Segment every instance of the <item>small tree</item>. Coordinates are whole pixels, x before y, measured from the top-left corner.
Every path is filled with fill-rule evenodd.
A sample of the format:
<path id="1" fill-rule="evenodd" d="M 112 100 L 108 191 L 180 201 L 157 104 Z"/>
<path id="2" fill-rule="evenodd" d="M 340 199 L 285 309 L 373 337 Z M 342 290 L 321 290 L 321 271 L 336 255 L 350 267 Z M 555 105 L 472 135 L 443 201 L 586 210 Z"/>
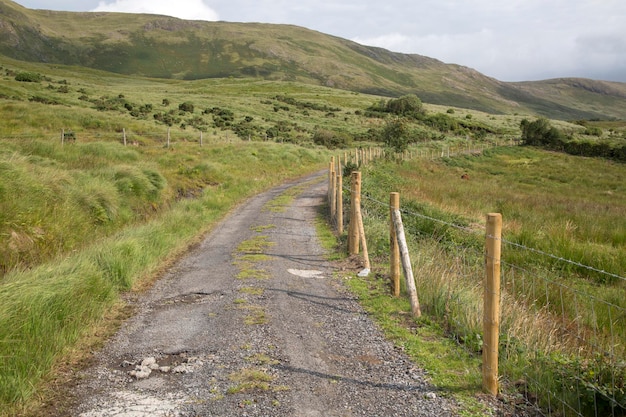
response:
<path id="1" fill-rule="evenodd" d="M 184 102 L 179 105 L 179 110 L 184 112 L 193 113 L 195 108 L 192 102 Z"/>
<path id="2" fill-rule="evenodd" d="M 393 149 L 395 152 L 400 153 L 404 152 L 408 147 L 409 142 L 408 133 L 408 129 L 406 120 L 402 118 L 392 118 L 387 120 L 385 125 L 382 130 L 383 141 L 385 145 Z"/>
<path id="3" fill-rule="evenodd" d="M 525 145 L 540 146 L 542 145 L 552 147 L 556 147 L 563 138 L 563 133 L 559 130 L 551 125 L 549 121 L 545 118 L 540 118 L 532 122 L 531 122 L 524 118 L 520 123 L 520 127 L 522 131 L 522 139 Z"/>
<path id="4" fill-rule="evenodd" d="M 417 96 L 413 94 L 402 96 L 396 99 L 392 99 L 387 102 L 386 108 L 387 112 L 400 116 L 413 117 L 417 118 L 425 113 L 422 102 Z"/>

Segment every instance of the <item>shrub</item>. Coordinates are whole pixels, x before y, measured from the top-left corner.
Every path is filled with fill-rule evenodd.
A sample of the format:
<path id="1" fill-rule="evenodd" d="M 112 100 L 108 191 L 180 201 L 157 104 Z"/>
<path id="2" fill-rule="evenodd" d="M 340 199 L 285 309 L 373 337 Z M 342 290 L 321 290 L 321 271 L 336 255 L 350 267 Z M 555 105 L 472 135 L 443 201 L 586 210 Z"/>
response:
<path id="1" fill-rule="evenodd" d="M 36 102 L 44 104 L 55 105 L 59 105 L 61 104 L 58 100 L 46 97 L 40 96 L 31 96 L 30 98 L 29 96 L 29 101 L 34 102 Z"/>
<path id="2" fill-rule="evenodd" d="M 590 127 L 586 127 L 585 131 L 583 133 L 584 135 L 601 137 L 603 133 L 602 129 L 598 127 L 594 126 Z"/>
<path id="3" fill-rule="evenodd" d="M 20 72 L 15 75 L 15 80 L 19 82 L 41 82 L 43 78 L 40 74 L 29 72 Z"/>
<path id="4" fill-rule="evenodd" d="M 386 146 L 391 148 L 398 153 L 404 152 L 408 147 L 409 141 L 407 124 L 405 119 L 399 118 L 388 119 L 382 131 L 382 138 Z"/>
<path id="5" fill-rule="evenodd" d="M 424 120 L 424 124 L 437 129 L 441 132 L 446 132 L 455 131 L 459 128 L 459 124 L 455 119 L 451 117 L 446 114 L 438 113 L 433 115 L 429 116 Z"/>
<path id="6" fill-rule="evenodd" d="M 314 133 L 312 138 L 314 143 L 318 145 L 327 147 L 329 149 L 344 148 L 350 146 L 352 142 L 352 138 L 347 133 L 343 132 L 338 132 L 325 129 L 317 129 Z"/>
<path id="7" fill-rule="evenodd" d="M 548 120 L 544 118 L 540 118 L 532 122 L 524 119 L 519 123 L 522 131 L 522 141 L 527 145 L 538 146 L 542 145 L 554 148 L 562 141 L 564 136 L 562 132 L 556 128 L 552 126 Z"/>
<path id="8" fill-rule="evenodd" d="M 193 103 L 189 102 L 184 102 L 179 105 L 179 110 L 183 112 L 187 112 L 192 113 L 194 112 L 194 107 Z"/>
<path id="9" fill-rule="evenodd" d="M 402 116 L 414 117 L 416 118 L 425 113 L 422 102 L 415 94 L 408 95 L 402 96 L 396 99 L 392 99 L 387 102 L 386 107 L 387 112 L 397 115 Z"/>

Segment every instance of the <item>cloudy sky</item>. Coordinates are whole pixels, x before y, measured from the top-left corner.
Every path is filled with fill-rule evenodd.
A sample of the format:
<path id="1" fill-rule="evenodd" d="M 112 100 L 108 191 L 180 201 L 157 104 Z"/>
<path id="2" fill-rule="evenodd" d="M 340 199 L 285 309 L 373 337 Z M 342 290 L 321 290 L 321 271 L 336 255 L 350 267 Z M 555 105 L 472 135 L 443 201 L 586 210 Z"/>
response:
<path id="1" fill-rule="evenodd" d="M 109 11 L 162 14 L 188 19 L 294 24 L 368 45 L 380 46 L 393 51 L 425 55 L 446 62 L 467 66 L 503 81 L 535 80 L 559 77 L 579 77 L 626 82 L 626 1 L 621 0 L 318 0 L 46 0 L 16 0 L 27 8 L 73 11 Z"/>

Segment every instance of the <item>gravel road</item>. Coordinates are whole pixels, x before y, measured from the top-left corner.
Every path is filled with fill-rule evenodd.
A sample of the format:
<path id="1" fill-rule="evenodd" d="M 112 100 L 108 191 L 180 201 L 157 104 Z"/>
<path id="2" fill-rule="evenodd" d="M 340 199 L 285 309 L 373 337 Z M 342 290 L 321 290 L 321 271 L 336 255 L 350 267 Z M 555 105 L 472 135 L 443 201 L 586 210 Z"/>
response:
<path id="1" fill-rule="evenodd" d="M 96 356 L 95 365 L 84 371 L 72 395 L 79 400 L 71 415 L 84 417 L 195 416 L 369 416 L 457 416 L 457 407 L 453 401 L 440 395 L 427 381 L 423 371 L 415 367 L 405 355 L 388 342 L 334 273 L 336 268 L 326 260 L 316 236 L 314 221 L 326 192 L 323 173 L 317 174 L 276 188 L 249 200 L 230 215 L 199 245 L 169 271 L 138 300 L 137 312 Z M 295 195 L 293 199 L 277 198 L 286 193 Z"/>

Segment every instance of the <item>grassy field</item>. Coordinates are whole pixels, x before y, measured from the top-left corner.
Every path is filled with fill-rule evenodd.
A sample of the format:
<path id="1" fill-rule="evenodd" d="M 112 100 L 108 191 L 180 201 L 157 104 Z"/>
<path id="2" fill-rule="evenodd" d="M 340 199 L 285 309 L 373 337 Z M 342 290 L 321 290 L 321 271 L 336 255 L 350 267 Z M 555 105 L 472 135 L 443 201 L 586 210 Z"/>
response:
<path id="1" fill-rule="evenodd" d="M 583 413 L 611 413 L 611 398 L 621 404 L 616 415 L 624 411 L 624 379 L 626 367 L 623 361 L 626 333 L 623 318 L 626 307 L 626 241 L 624 233 L 626 229 L 626 171 L 622 164 L 587 158 L 579 158 L 522 147 L 502 147 L 488 150 L 481 154 L 374 164 L 363 169 L 364 212 L 368 247 L 378 266 L 375 276 L 383 277 L 387 274 L 388 192 L 400 191 L 405 227 L 409 235 L 413 266 L 425 320 L 407 324 L 401 313 L 388 313 L 400 307 L 395 300 L 380 296 L 387 286 L 384 280 L 367 284 L 358 279 L 352 284 L 394 335 L 398 326 L 422 328 L 431 321 L 472 354 L 478 356 L 482 348 L 482 299 L 484 223 L 486 213 L 501 212 L 504 220 L 502 321 L 501 334 L 501 383 L 505 394 L 517 393 L 548 408 L 547 401 L 553 401 L 551 412 L 558 416 L 566 407 Z M 454 370 L 439 364 L 435 373 L 454 374 Z M 429 362 L 429 357 L 416 354 L 417 361 Z M 560 261 L 560 257 L 575 261 L 575 265 Z M 406 339 L 399 339 L 400 344 L 411 343 Z M 579 262 L 593 269 L 578 267 Z M 571 397 L 561 395 L 561 391 L 570 393 Z M 470 180 L 460 179 L 466 173 Z"/>
<path id="2" fill-rule="evenodd" d="M 231 78 L 190 81 L 128 77 L 74 67 L 28 64 L 6 59 L 0 71 L 0 271 L 0 409 L 26 413 L 43 396 L 42 390 L 65 364 L 94 333 L 107 334 L 99 329 L 120 309 L 119 295 L 146 287 L 173 260 L 195 242 L 240 201 L 286 179 L 326 167 L 332 151 L 315 145 L 311 139 L 320 128 L 350 137 L 349 146 L 370 146 L 372 135 L 385 121 L 364 114 L 381 97 L 297 83 Z M 468 128 L 446 132 L 412 121 L 410 127 L 424 136 L 417 149 L 437 159 L 422 158 L 403 163 L 386 162 L 364 177 L 368 192 L 385 202 L 391 185 L 406 199 L 415 201 L 411 207 L 467 226 L 480 225 L 486 211 L 502 211 L 508 239 L 624 275 L 624 167 L 598 159 L 583 159 L 519 148 L 488 150 L 481 156 L 439 157 L 449 148 L 459 152 L 471 147 L 493 148 L 494 144 L 511 143 L 519 134 L 521 114 L 496 116 L 472 110 L 426 105 L 427 114 L 442 113 L 457 121 L 470 121 L 490 132 L 477 138 Z M 620 283 L 575 271 L 577 286 L 619 297 Z M 434 243 L 420 246 L 423 268 L 447 252 Z M 377 220 L 380 233 L 372 242 L 372 252 L 381 256 L 386 225 L 368 209 L 370 228 Z M 446 232 L 442 236 L 476 249 L 477 239 Z M 16 81 L 16 74 L 37 75 L 37 82 Z M 583 127 L 560 121 L 559 127 L 576 131 Z M 75 140 L 61 141 L 61 132 L 71 132 Z M 431 305 L 442 298 L 434 289 Z M 425 338 L 445 333 L 445 326 Z M 461 182 L 462 173 L 468 173 L 471 181 Z M 452 386 L 445 375 L 438 382 Z M 445 276 L 445 271 L 429 272 L 438 277 Z M 466 389 L 476 388 L 472 378 Z M 437 242 L 452 247 L 439 236 Z M 468 326 L 467 336 L 477 332 Z"/>

